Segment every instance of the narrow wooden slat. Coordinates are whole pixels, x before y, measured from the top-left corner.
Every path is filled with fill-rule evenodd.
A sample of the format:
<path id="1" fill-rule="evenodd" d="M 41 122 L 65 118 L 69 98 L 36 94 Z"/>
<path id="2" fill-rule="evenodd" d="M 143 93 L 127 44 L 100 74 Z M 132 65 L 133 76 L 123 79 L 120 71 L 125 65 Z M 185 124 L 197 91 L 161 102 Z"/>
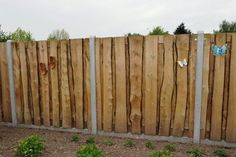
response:
<path id="1" fill-rule="evenodd" d="M 164 39 L 164 70 L 163 83 L 161 89 L 160 108 L 160 121 L 159 134 L 163 136 L 169 136 L 170 130 L 171 112 L 172 98 L 174 87 L 174 69 L 173 56 L 173 43 L 174 39 L 173 36 L 165 36 Z"/>
<path id="2" fill-rule="evenodd" d="M 112 104 L 113 99 L 112 94 L 112 77 L 111 54 L 112 50 L 111 43 L 111 38 L 104 38 L 103 41 L 103 112 L 103 130 L 106 131 L 112 131 L 112 108 L 113 102 Z"/>
<path id="3" fill-rule="evenodd" d="M 127 113 L 126 102 L 126 72 L 125 74 L 126 67 L 126 63 L 125 58 L 126 54 L 125 47 L 125 38 L 123 37 L 119 38 L 115 38 L 114 40 L 115 44 L 115 56 L 116 72 L 115 77 L 116 75 L 116 107 L 115 112 L 116 110 L 115 125 L 115 131 L 118 132 L 127 132 L 127 116 L 126 111 Z"/>
<path id="4" fill-rule="evenodd" d="M 11 120 L 11 114 L 10 99 L 9 82 L 8 68 L 7 57 L 5 43 L 0 43 L 0 50 L 1 56 L 0 61 L 1 67 L 1 83 L 2 87 L 1 91 L 2 95 L 2 102 L 3 120 L 5 122 L 10 122 Z"/>
<path id="5" fill-rule="evenodd" d="M 226 136 L 226 140 L 232 142 L 236 142 L 236 132 L 235 134 L 236 126 L 236 118 L 235 114 L 236 108 L 236 34 L 233 34 L 232 37 L 231 53 L 230 70 L 229 90 L 229 94 L 228 111 L 227 123 Z"/>
<path id="6" fill-rule="evenodd" d="M 48 126 L 50 126 L 50 115 L 49 98 L 49 83 L 48 66 L 48 61 L 47 46 L 47 42 L 45 41 L 42 41 L 38 42 L 38 48 L 39 66 L 39 70 L 40 86 L 40 104 L 42 109 L 42 113 L 43 125 Z"/>
<path id="7" fill-rule="evenodd" d="M 201 115 L 201 138 L 205 138 L 206 125 L 207 113 L 208 98 L 209 90 L 209 72 L 210 52 L 211 45 L 210 42 L 210 35 L 205 35 L 204 47 L 203 60 L 203 71 L 202 88 L 202 98 Z"/>
<path id="8" fill-rule="evenodd" d="M 157 65 L 158 41 L 158 37 L 156 36 L 147 36 L 146 38 L 145 36 L 144 54 L 145 72 L 144 76 L 145 82 L 145 89 L 144 93 L 145 101 L 144 105 L 145 107 L 145 122 L 144 120 L 145 126 L 145 134 L 149 134 L 154 135 L 156 134 L 156 130 L 157 106 Z"/>
<path id="9" fill-rule="evenodd" d="M 75 117 L 76 123 L 76 128 L 78 128 L 82 129 L 83 127 L 83 58 L 82 43 L 82 39 L 77 39 L 79 40 L 71 40 L 71 54 L 72 64 L 73 74 L 74 86 L 75 104 L 76 105 L 75 108 L 76 113 Z"/>
<path id="10" fill-rule="evenodd" d="M 187 68 L 185 65 L 182 69 L 178 64 L 177 66 L 177 97 L 176 104 L 175 117 L 174 122 L 173 135 L 178 136 L 182 136 L 184 129 L 184 123 L 186 110 L 187 100 Z M 183 59 L 186 59 L 188 63 L 188 61 L 189 41 L 189 35 L 178 35 L 177 38 L 176 44 L 178 56 L 177 60 L 179 61 L 183 61 Z"/>
<path id="11" fill-rule="evenodd" d="M 223 98 L 224 82 L 225 64 L 225 56 L 221 56 L 221 55 L 215 57 L 214 74 L 213 94 L 212 101 L 212 107 L 211 126 L 211 139 L 214 140 L 220 140 L 221 138 L 222 117 Z M 225 44 L 226 42 L 226 34 L 217 34 L 216 37 L 216 44 L 217 46 L 221 46 Z"/>
<path id="12" fill-rule="evenodd" d="M 62 127 L 65 128 L 70 128 L 72 124 L 71 106 L 70 101 L 69 81 L 68 74 L 68 61 L 67 57 L 68 53 L 68 43 L 66 40 L 62 40 L 60 44 L 61 48 L 60 57 L 61 63 L 60 67 L 61 67 L 60 71 L 61 87 L 60 91 L 61 93 L 62 114 Z"/>
<path id="13" fill-rule="evenodd" d="M 50 84 L 51 91 L 52 109 L 52 125 L 55 127 L 59 127 L 60 125 L 60 117 L 59 102 L 60 104 L 59 97 L 59 89 L 58 72 L 58 53 L 57 46 L 58 44 L 56 40 L 54 41 L 50 41 L 49 44 L 49 61 L 50 79 L 51 83 Z"/>
<path id="14" fill-rule="evenodd" d="M 130 97 L 131 111 L 130 115 L 131 125 L 132 128 L 131 129 L 132 133 L 140 133 L 141 131 L 141 92 L 142 86 L 141 88 L 142 76 L 142 55 L 143 47 L 142 49 L 143 43 L 143 37 L 139 36 L 134 36 L 129 38 L 129 44 L 130 66 Z"/>
<path id="15" fill-rule="evenodd" d="M 27 44 L 27 53 L 30 70 L 29 72 L 31 80 L 30 81 L 31 94 L 32 98 L 33 114 L 34 124 L 36 125 L 40 125 L 41 122 L 40 117 L 40 111 L 39 94 L 39 88 L 38 71 L 38 59 L 36 46 L 36 42 L 31 42 Z"/>

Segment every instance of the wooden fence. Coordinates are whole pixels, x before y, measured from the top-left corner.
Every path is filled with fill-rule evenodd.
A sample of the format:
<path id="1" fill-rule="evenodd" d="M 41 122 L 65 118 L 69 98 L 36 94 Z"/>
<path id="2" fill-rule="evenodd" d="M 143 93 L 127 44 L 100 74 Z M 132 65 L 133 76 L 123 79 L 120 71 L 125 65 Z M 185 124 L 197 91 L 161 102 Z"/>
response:
<path id="1" fill-rule="evenodd" d="M 140 36 L 105 38 L 96 38 L 96 78 L 97 124 L 98 130 L 121 132 L 131 132 L 137 134 L 143 133 L 153 135 L 186 137 L 193 137 L 195 94 L 195 75 L 196 71 L 197 35 L 167 35 L 163 36 Z M 89 39 L 75 39 L 59 41 L 41 41 L 12 43 L 17 119 L 18 123 L 70 128 L 86 128 L 91 129 L 90 74 Z M 204 45 L 203 77 L 202 88 L 201 139 L 223 140 L 236 142 L 236 34 L 205 34 Z M 0 43 L 0 121 L 11 122 L 11 114 L 8 72 L 5 43 Z M 221 46 L 226 43 L 228 48 L 226 56 L 213 56 L 212 43 Z M 176 61 L 187 60 L 188 65 L 181 68 Z"/>

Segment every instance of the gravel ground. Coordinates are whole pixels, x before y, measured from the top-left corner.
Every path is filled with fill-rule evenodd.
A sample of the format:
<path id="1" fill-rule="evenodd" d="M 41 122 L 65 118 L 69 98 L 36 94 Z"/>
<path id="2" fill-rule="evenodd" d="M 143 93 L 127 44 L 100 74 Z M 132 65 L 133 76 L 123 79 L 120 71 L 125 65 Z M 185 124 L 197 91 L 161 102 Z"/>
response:
<path id="1" fill-rule="evenodd" d="M 46 148 L 41 157 L 75 157 L 77 149 L 86 143 L 86 139 L 91 135 L 86 135 L 80 134 L 80 142 L 72 142 L 71 139 L 73 133 L 58 132 L 45 130 L 31 129 L 24 129 L 14 128 L 0 127 L 0 157 L 14 157 L 14 150 L 16 145 L 19 140 L 27 136 L 34 134 L 40 135 L 45 141 Z M 123 145 L 127 140 L 127 139 L 111 137 L 96 136 L 96 144 L 103 152 L 107 157 L 148 157 L 148 154 L 155 151 L 162 150 L 169 142 L 159 142 L 157 141 L 153 142 L 156 146 L 155 150 L 150 150 L 145 147 L 146 140 L 132 140 L 136 145 L 132 148 L 127 148 Z M 172 153 L 174 157 L 189 157 L 190 155 L 185 152 L 193 148 L 197 147 L 203 150 L 205 156 L 212 156 L 213 152 L 218 149 L 222 149 L 226 151 L 228 155 L 233 157 L 236 153 L 236 148 L 224 148 L 220 147 L 203 145 L 199 146 L 198 145 L 190 144 L 175 143 L 176 147 L 176 151 Z M 112 146 L 107 146 L 103 144 L 103 141 L 107 139 L 111 139 L 115 145 Z"/>

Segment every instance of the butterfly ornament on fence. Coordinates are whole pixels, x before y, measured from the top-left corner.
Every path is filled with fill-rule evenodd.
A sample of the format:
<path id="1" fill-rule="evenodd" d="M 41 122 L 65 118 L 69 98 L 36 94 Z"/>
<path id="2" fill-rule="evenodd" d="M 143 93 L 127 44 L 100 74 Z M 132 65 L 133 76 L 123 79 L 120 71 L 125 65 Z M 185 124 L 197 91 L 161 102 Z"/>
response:
<path id="1" fill-rule="evenodd" d="M 217 47 L 219 46 L 213 44 L 212 46 L 213 50 L 213 55 L 216 56 L 220 56 L 218 55 L 224 56 L 226 54 L 227 48 L 227 44 L 225 44 L 221 47 Z"/>
<path id="2" fill-rule="evenodd" d="M 187 61 L 188 60 L 184 59 L 181 61 L 177 61 L 177 62 L 182 69 L 184 67 L 182 66 L 187 66 Z"/>

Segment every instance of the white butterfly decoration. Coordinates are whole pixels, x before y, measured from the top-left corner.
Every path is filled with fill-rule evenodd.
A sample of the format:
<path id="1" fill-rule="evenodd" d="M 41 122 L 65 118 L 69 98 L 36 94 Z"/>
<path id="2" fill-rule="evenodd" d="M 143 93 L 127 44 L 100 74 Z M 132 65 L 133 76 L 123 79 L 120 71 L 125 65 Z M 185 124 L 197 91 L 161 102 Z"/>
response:
<path id="1" fill-rule="evenodd" d="M 187 66 L 187 61 L 188 60 L 184 59 L 181 61 L 177 61 L 177 62 L 182 69 L 184 67 L 182 66 Z"/>

